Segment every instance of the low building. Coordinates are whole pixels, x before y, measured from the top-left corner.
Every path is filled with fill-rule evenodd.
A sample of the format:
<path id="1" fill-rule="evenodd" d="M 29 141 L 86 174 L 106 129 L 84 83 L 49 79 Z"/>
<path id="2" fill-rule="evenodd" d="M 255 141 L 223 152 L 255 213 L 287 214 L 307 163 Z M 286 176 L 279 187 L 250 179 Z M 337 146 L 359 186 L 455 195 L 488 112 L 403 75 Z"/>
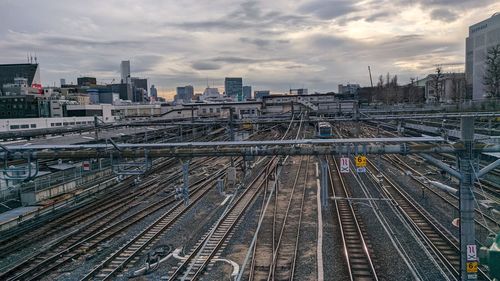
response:
<path id="1" fill-rule="evenodd" d="M 31 118 L 50 117 L 50 110 L 49 101 L 42 99 L 32 95 L 12 95 L 10 96 L 0 96 L 0 119 L 19 118 Z"/>
<path id="2" fill-rule="evenodd" d="M 77 79 L 77 85 L 81 87 L 84 86 L 95 86 L 97 83 L 97 81 L 95 77 L 80 77 L 78 78 Z"/>
<path id="3" fill-rule="evenodd" d="M 270 91 L 268 90 L 257 90 L 255 91 L 254 92 L 254 98 L 257 100 L 261 100 L 265 97 L 270 96 Z"/>
<path id="4" fill-rule="evenodd" d="M 338 87 L 338 93 L 341 94 L 356 94 L 359 89 L 360 89 L 360 85 L 358 84 L 346 84 L 348 85 L 339 84 Z"/>

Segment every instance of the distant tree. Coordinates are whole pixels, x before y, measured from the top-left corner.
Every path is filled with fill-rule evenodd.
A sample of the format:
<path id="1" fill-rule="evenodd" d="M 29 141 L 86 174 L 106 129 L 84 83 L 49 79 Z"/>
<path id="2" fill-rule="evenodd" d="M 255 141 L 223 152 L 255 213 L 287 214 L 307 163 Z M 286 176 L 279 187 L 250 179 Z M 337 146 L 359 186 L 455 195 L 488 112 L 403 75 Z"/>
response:
<path id="1" fill-rule="evenodd" d="M 377 87 L 382 88 L 384 85 L 384 80 L 383 75 L 380 75 L 379 78 L 377 85 Z"/>
<path id="2" fill-rule="evenodd" d="M 486 96 L 489 97 L 493 97 L 497 98 L 500 97 L 500 44 L 496 44 L 498 45 L 492 47 L 488 49 L 488 51 L 485 63 L 485 71 L 483 79 L 483 85 L 485 86 Z"/>
<path id="3" fill-rule="evenodd" d="M 442 69 L 439 65 L 436 69 L 436 73 L 433 75 L 432 80 L 432 87 L 434 91 L 434 97 L 437 102 L 440 102 L 442 98 L 443 86 L 443 81 L 442 81 L 444 76 L 442 72 Z"/>
<path id="4" fill-rule="evenodd" d="M 398 85 L 398 76 L 396 75 L 395 74 L 391 80 L 391 83 L 390 83 L 392 87 L 397 87 Z"/>

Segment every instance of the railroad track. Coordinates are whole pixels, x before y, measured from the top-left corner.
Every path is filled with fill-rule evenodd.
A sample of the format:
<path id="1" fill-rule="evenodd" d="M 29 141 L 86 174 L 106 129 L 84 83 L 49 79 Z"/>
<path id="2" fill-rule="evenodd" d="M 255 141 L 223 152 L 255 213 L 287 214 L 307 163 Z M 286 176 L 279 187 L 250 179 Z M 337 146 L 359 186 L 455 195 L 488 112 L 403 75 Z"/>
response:
<path id="1" fill-rule="evenodd" d="M 346 199 L 337 199 L 335 202 L 335 208 L 336 216 L 339 222 L 340 234 L 342 240 L 347 267 L 350 280 L 378 280 L 377 274 L 372 257 L 370 252 L 371 246 L 366 239 L 366 233 L 364 233 L 362 221 L 355 208 Z M 329 161 L 330 175 L 330 184 L 334 197 L 343 198 L 352 197 L 341 175 L 335 158 L 331 157 L 331 161 Z"/>
<path id="2" fill-rule="evenodd" d="M 477 215 L 478 216 L 483 218 L 489 223 L 495 227 L 495 230 L 492 230 L 489 225 L 485 225 L 485 223 L 475 218 L 476 223 L 485 229 L 489 232 L 494 233 L 499 229 L 500 223 L 495 219 L 476 208 L 475 210 Z M 409 165 L 397 156 L 386 156 L 385 159 L 394 164 L 398 169 L 402 170 L 406 169 L 410 171 L 419 177 L 425 177 L 424 175 Z M 439 197 L 458 211 L 459 209 L 456 203 L 453 202 L 446 197 L 450 197 L 457 201 L 459 200 L 458 196 L 445 192 L 446 196 L 441 193 L 431 188 L 426 188 L 434 194 Z M 418 178 L 411 177 L 416 181 L 423 186 L 428 187 L 423 181 Z M 404 169 L 401 168 L 404 167 Z"/>
<path id="3" fill-rule="evenodd" d="M 91 226 L 88 228 L 73 236 L 68 236 L 66 240 L 61 241 L 50 247 L 45 251 L 31 257 L 0 275 L 0 278 L 10 280 L 35 280 L 59 268 L 85 254 L 107 240 L 124 231 L 131 226 L 149 216 L 167 207 L 176 202 L 173 194 L 156 202 L 121 219 L 119 218 L 124 213 L 119 213 L 113 216 L 106 218 L 105 223 L 99 223 L 98 227 Z M 198 191 L 202 185 L 207 183 L 210 179 L 203 178 L 194 183 L 192 191 L 194 193 Z"/>
<path id="4" fill-rule="evenodd" d="M 271 265 L 271 270 L 267 280 L 293 280 L 295 271 L 299 241 L 300 229 L 302 221 L 302 217 L 304 206 L 304 200 L 308 176 L 310 157 L 304 157 L 306 158 L 304 166 L 304 159 L 301 158 L 299 166 L 299 170 L 296 175 L 282 226 Z"/>
<path id="5" fill-rule="evenodd" d="M 305 162 L 301 156 L 297 171 L 291 170 L 296 175 L 289 191 L 286 190 L 284 186 L 275 190 L 274 197 L 264 215 L 262 207 L 259 217 L 264 216 L 252 254 L 250 265 L 249 280 L 289 280 L 293 279 L 300 228 L 302 216 L 303 205 L 309 160 L 309 156 Z M 280 223 L 280 231 L 276 234 L 277 223 L 278 219 L 276 214 L 284 212 L 282 220 Z M 290 194 L 287 201 L 278 202 L 278 193 L 284 193 L 285 198 L 289 192 Z M 264 193 L 263 208 L 267 197 L 267 192 Z M 284 203 L 286 206 L 281 206 L 277 203 Z"/>
<path id="6" fill-rule="evenodd" d="M 412 199 L 410 195 L 396 184 L 376 167 L 371 161 L 368 161 L 368 169 L 372 175 L 381 175 L 385 183 L 382 188 L 384 193 L 397 204 L 397 207 L 406 219 L 423 240 L 429 249 L 435 256 L 446 270 L 455 278 L 459 278 L 460 254 L 460 250 L 456 238 L 449 232 L 425 210 L 417 203 Z M 491 280 L 481 267 L 479 271 L 481 277 L 486 280 Z"/>
<path id="7" fill-rule="evenodd" d="M 156 241 L 161 235 L 169 230 L 173 225 L 177 221 L 208 192 L 210 191 L 214 184 L 214 180 L 224 174 L 227 166 L 215 173 L 211 177 L 203 179 L 198 188 L 194 189 L 190 195 L 190 201 L 187 206 L 179 200 L 172 208 L 162 215 L 147 227 L 124 244 L 116 251 L 102 262 L 80 280 L 110 280 L 145 249 Z"/>
<path id="8" fill-rule="evenodd" d="M 154 185 L 157 180 L 151 178 L 151 175 L 162 172 L 172 167 L 179 162 L 173 158 L 169 158 L 161 161 L 150 171 L 147 172 L 148 178 L 145 182 L 141 183 L 142 186 L 147 185 L 153 186 L 146 188 L 140 190 L 139 193 L 130 188 L 123 192 L 123 188 L 134 187 L 134 178 L 130 177 L 126 179 L 110 189 L 108 193 L 101 198 L 83 206 L 71 209 L 69 213 L 63 215 L 57 218 L 46 218 L 50 221 L 34 231 L 27 232 L 25 227 L 21 229 L 2 234 L 3 238 L 0 244 L 0 257 L 5 257 L 42 239 L 66 230 L 76 225 L 80 225 L 86 222 L 92 224 L 97 221 L 109 211 L 112 212 L 116 209 L 120 209 L 120 205 L 126 205 L 139 196 L 145 196 L 144 193 L 154 194 L 157 190 L 154 189 Z M 203 164 L 203 160 L 194 162 L 191 166 L 192 170 Z M 32 222 L 32 228 L 37 228 L 41 222 Z M 198 139 L 206 138 L 208 136 L 204 136 Z M 217 134 L 216 138 L 220 137 Z"/>
<path id="9" fill-rule="evenodd" d="M 262 189 L 266 182 L 266 178 L 276 169 L 277 164 L 276 157 L 273 157 L 265 168 L 262 169 L 260 174 L 255 177 L 248 187 L 244 189 L 242 193 L 230 206 L 219 220 L 211 229 L 207 235 L 199 241 L 191 251 L 187 258 L 177 266 L 175 270 L 169 275 L 169 280 L 195 280 L 200 278 L 205 269 L 212 260 L 212 259 L 222 247 L 223 243 L 230 234 L 239 220 L 251 204 Z"/>

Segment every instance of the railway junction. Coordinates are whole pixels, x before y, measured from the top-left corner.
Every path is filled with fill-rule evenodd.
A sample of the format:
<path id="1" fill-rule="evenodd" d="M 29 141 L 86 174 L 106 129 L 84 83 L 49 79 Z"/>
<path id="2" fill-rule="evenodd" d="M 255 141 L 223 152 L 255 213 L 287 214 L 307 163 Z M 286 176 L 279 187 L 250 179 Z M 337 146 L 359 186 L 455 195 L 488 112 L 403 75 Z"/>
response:
<path id="1" fill-rule="evenodd" d="M 328 115 L 293 107 L 287 114 L 247 118 L 189 118 L 182 120 L 135 120 L 125 124 L 88 127 L 81 131 L 64 132 L 65 137 L 57 137 L 62 132 L 26 133 L 20 136 L 5 135 L 1 147 L 3 189 L 0 219 L 0 280 L 493 280 L 500 277 L 499 239 L 500 223 L 500 133 L 498 112 L 392 112 L 360 111 L 356 107 L 352 112 Z"/>

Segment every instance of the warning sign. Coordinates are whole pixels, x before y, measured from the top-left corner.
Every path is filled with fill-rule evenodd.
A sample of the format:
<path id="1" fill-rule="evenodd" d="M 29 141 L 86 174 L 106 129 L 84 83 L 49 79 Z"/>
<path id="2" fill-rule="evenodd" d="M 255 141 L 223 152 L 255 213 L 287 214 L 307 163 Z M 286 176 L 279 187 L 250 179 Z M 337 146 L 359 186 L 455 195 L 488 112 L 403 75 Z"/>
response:
<path id="1" fill-rule="evenodd" d="M 467 245 L 467 261 L 476 261 L 477 259 L 477 248 L 475 244 L 471 244 L 473 245 Z"/>
<path id="2" fill-rule="evenodd" d="M 466 269 L 468 273 L 477 273 L 478 271 L 478 262 L 476 261 L 472 261 L 474 262 L 467 262 L 466 265 L 467 269 Z"/>
<path id="3" fill-rule="evenodd" d="M 340 158 L 340 172 L 343 173 L 349 173 L 350 171 L 350 159 L 347 157 L 344 157 Z"/>
<path id="4" fill-rule="evenodd" d="M 83 161 L 82 166 L 84 171 L 90 171 L 90 165 L 89 161 Z"/>
<path id="5" fill-rule="evenodd" d="M 355 163 L 356 167 L 366 167 L 367 163 L 367 161 L 366 156 L 362 155 L 357 155 L 359 156 L 355 156 Z"/>

